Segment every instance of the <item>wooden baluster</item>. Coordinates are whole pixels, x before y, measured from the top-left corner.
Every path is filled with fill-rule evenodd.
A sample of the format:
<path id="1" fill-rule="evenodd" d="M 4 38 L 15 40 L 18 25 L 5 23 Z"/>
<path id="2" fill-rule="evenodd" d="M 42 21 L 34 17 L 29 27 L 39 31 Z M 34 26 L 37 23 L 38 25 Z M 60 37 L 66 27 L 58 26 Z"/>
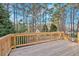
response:
<path id="1" fill-rule="evenodd" d="M 16 36 L 14 36 L 14 48 L 16 48 Z"/>
<path id="2" fill-rule="evenodd" d="M 18 41 L 18 45 L 20 45 L 21 36 L 17 36 L 19 37 L 17 41 Z"/>
<path id="3" fill-rule="evenodd" d="M 36 34 L 36 38 L 37 36 L 36 40 L 38 43 L 39 37 L 39 36 L 40 35 Z"/>

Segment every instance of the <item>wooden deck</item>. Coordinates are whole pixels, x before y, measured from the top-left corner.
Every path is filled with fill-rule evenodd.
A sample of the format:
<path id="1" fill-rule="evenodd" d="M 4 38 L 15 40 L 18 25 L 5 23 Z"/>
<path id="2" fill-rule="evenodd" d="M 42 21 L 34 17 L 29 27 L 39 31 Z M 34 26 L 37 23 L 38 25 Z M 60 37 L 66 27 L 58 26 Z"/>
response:
<path id="1" fill-rule="evenodd" d="M 54 41 L 43 43 L 30 46 L 20 47 L 22 48 L 17 48 L 11 51 L 10 55 L 8 56 L 79 56 L 79 45 L 76 43 L 64 40 L 56 40 L 58 41 Z"/>

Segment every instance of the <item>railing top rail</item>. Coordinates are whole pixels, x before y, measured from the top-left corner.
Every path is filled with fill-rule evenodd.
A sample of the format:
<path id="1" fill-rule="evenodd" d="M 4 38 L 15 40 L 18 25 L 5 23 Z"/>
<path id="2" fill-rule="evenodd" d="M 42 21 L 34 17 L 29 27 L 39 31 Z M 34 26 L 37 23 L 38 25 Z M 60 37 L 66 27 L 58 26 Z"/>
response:
<path id="1" fill-rule="evenodd" d="M 18 36 L 18 35 L 21 36 L 19 35 L 24 36 L 28 36 L 40 34 L 39 35 L 51 34 L 61 33 L 65 33 L 63 32 L 37 32 L 39 33 L 34 32 L 32 33 L 16 33 L 13 35 Z"/>
<path id="2" fill-rule="evenodd" d="M 61 33 L 65 33 L 63 32 L 34 32 L 30 33 L 21 33 L 9 34 L 5 36 L 1 37 L 0 36 L 0 40 L 4 39 L 10 36 L 30 36 L 39 34 L 40 35 L 50 34 Z"/>
<path id="3" fill-rule="evenodd" d="M 7 35 L 6 35 L 2 37 L 0 37 L 0 40 L 4 39 L 14 34 L 9 34 Z"/>
<path id="4" fill-rule="evenodd" d="M 14 33 L 17 34 L 35 34 L 46 33 L 64 33 L 62 32 L 33 32 L 31 33 Z"/>

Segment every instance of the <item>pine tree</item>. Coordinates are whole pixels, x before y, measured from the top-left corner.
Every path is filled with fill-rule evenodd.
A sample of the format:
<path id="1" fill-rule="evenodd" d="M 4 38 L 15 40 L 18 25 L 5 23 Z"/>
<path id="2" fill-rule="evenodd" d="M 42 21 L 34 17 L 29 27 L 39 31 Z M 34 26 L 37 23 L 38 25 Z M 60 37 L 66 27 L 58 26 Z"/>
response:
<path id="1" fill-rule="evenodd" d="M 14 28 L 11 21 L 9 19 L 9 11 L 8 13 L 2 4 L 0 4 L 0 37 L 6 35 L 10 33 L 13 33 L 14 32 Z"/>

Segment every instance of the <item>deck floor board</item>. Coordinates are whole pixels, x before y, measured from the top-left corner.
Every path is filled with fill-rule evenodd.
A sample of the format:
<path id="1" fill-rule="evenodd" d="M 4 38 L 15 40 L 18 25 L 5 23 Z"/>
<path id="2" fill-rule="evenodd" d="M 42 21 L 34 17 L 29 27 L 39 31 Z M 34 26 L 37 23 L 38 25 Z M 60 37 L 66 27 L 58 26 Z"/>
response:
<path id="1" fill-rule="evenodd" d="M 9 56 L 79 56 L 79 45 L 76 43 L 64 40 L 56 40 L 58 41 L 54 41 L 43 43 L 30 46 L 20 47 L 22 48 L 17 48 L 13 50 L 12 51 Z"/>

